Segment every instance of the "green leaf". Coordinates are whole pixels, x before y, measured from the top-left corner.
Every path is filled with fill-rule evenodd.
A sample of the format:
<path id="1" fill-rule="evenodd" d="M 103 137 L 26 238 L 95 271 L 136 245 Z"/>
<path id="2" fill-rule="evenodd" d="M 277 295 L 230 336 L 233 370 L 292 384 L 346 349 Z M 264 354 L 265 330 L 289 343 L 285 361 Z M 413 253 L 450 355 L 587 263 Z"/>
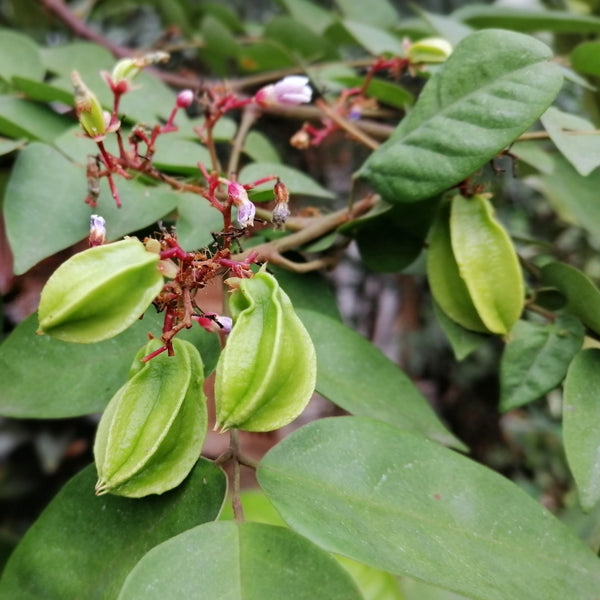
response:
<path id="1" fill-rule="evenodd" d="M 261 487 L 290 527 L 322 547 L 392 573 L 403 574 L 482 600 L 540 600 L 565 600 L 577 589 L 578 600 L 596 600 L 600 586 L 600 562 L 593 552 L 566 527 L 518 487 L 500 475 L 446 448 L 378 421 L 353 417 L 321 419 L 295 431 L 267 453 L 260 463 L 257 474 Z"/>
<path id="2" fill-rule="evenodd" d="M 558 10 L 532 9 L 495 6 L 488 6 L 480 4 L 472 4 L 461 7 L 452 14 L 453 18 L 462 21 L 475 28 L 484 28 L 489 27 L 504 28 L 524 32 L 550 31 L 556 33 L 589 33 L 600 32 L 600 19 L 590 15 L 576 14 L 572 12 Z"/>
<path id="3" fill-rule="evenodd" d="M 175 600 L 183 598 L 198 600 L 226 599 L 231 600 L 280 600 L 284 593 L 286 600 L 325 598 L 329 600 L 360 600 L 361 596 L 349 575 L 328 555 L 305 539 L 285 528 L 257 523 L 216 522 L 196 527 L 154 548 L 138 563 L 128 577 L 119 595 L 119 600 Z"/>
<path id="4" fill-rule="evenodd" d="M 21 91 L 30 99 L 47 103 L 57 101 L 72 106 L 74 105 L 74 95 L 72 90 L 67 91 L 50 83 L 43 82 L 19 76 L 13 76 L 13 85 L 17 90 Z"/>
<path id="5" fill-rule="evenodd" d="M 297 312 L 312 338 L 317 354 L 317 379 L 316 390 L 331 401 L 352 414 L 371 417 L 388 423 L 399 429 L 411 431 L 460 449 L 465 449 L 464 445 L 445 428 L 423 396 L 406 375 L 376 347 L 358 334 L 337 321 L 313 311 L 302 309 Z"/>
<path id="6" fill-rule="evenodd" d="M 250 131 L 245 140 L 244 147 L 244 151 L 254 162 L 265 162 L 273 164 L 279 164 L 282 162 L 278 151 L 267 136 L 257 131 Z"/>
<path id="7" fill-rule="evenodd" d="M 16 418 L 63 418 L 99 412 L 126 380 L 133 357 L 146 340 L 148 331 L 159 337 L 162 327 L 163 316 L 150 307 L 144 317 L 115 338 L 94 344 L 78 344 L 63 342 L 50 337 L 34 335 L 38 326 L 37 315 L 32 315 L 25 320 L 0 344 L 0 415 Z M 218 338 L 199 327 L 183 331 L 177 336 L 193 343 L 201 353 L 207 375 L 214 370 L 220 351 Z"/>
<path id="8" fill-rule="evenodd" d="M 206 164 L 210 164 L 210 155 L 206 147 L 200 144 L 198 140 L 194 140 L 183 137 L 175 133 L 160 136 L 156 143 L 156 151 L 153 158 L 153 163 L 159 170 L 177 173 L 187 175 L 199 175 L 198 162 Z"/>
<path id="9" fill-rule="evenodd" d="M 7 186 L 4 205 L 7 233 L 15 261 L 14 271 L 18 274 L 23 273 L 43 259 L 87 237 L 89 233 L 89 218 L 92 213 L 99 213 L 106 219 L 107 239 L 111 241 L 154 223 L 176 207 L 179 194 L 165 187 L 153 187 L 131 180 L 114 177 L 123 205 L 119 210 L 112 198 L 105 178 L 101 183 L 101 194 L 98 207 L 92 208 L 84 202 L 87 194 L 85 169 L 69 161 L 51 147 L 34 142 L 21 152 L 14 166 Z"/>
<path id="10" fill-rule="evenodd" d="M 320 35 L 333 23 L 334 19 L 333 13 L 322 8 L 317 4 L 308 0 L 280 0 L 292 17 L 300 23 L 311 29 L 316 33 Z"/>
<path id="11" fill-rule="evenodd" d="M 27 141 L 23 139 L 19 139 L 15 140 L 3 138 L 0 137 L 0 157 L 11 153 L 17 150 L 21 150 L 27 145 Z"/>
<path id="12" fill-rule="evenodd" d="M 367 178 L 387 201 L 394 203 L 409 202 L 433 196 L 456 184 L 473 173 L 524 132 L 548 108 L 562 85 L 562 76 L 555 66 L 548 63 L 551 53 L 547 46 L 528 36 L 507 31 L 488 30 L 474 33 L 463 40 L 440 69 L 431 77 L 409 116 L 404 119 L 388 141 L 371 154 L 356 176 Z"/>
<path id="13" fill-rule="evenodd" d="M 576 47 L 571 54 L 571 63 L 574 69 L 587 75 L 600 76 L 600 42 L 583 42 Z"/>
<path id="14" fill-rule="evenodd" d="M 291 194 L 295 194 L 328 199 L 334 199 L 334 194 L 321 186 L 311 178 L 300 171 L 288 166 L 276 163 L 252 163 L 241 169 L 238 179 L 242 184 L 249 184 L 263 177 L 273 175 L 278 176 L 287 187 Z M 274 181 L 272 181 L 254 188 L 257 192 L 273 188 Z"/>
<path id="15" fill-rule="evenodd" d="M 570 364 L 564 387 L 563 418 L 563 437 L 567 459 L 577 485 L 581 507 L 589 512 L 600 499 L 600 404 L 598 400 L 598 391 L 600 384 L 600 349 L 587 349 L 579 352 Z"/>
<path id="16" fill-rule="evenodd" d="M 541 117 L 542 124 L 559 150 L 582 176 L 587 176 L 600 165 L 600 135 L 585 135 L 595 130 L 594 124 L 589 120 L 563 112 L 551 106 Z"/>
<path id="17" fill-rule="evenodd" d="M 435 300 L 433 304 L 435 316 L 451 346 L 455 357 L 457 361 L 462 361 L 489 339 L 489 336 L 466 329 L 454 321 L 443 311 Z"/>
<path id="18" fill-rule="evenodd" d="M 30 101 L 8 96 L 0 96 L 0 134 L 13 138 L 25 137 L 32 140 L 40 140 L 50 143 L 63 133 L 66 128 L 70 126 L 71 121 L 53 112 L 49 108 Z"/>
<path id="19" fill-rule="evenodd" d="M 176 489 L 163 495 L 134 500 L 110 496 L 95 497 L 93 491 L 96 475 L 95 469 L 90 466 L 76 476 L 63 488 L 30 529 L 9 560 L 0 583 L 0 597 L 23 600 L 55 599 L 66 600 L 115 600 L 123 583 L 129 572 L 148 550 L 188 529 L 216 518 L 223 502 L 226 490 L 226 479 L 223 472 L 211 462 L 201 459 L 186 480 Z"/>
<path id="20" fill-rule="evenodd" d="M 357 20 L 353 20 L 347 19 L 341 22 L 347 32 L 354 40 L 371 54 L 375 56 L 386 54 L 390 54 L 396 56 L 402 56 L 404 51 L 401 39 L 390 33 L 376 26 L 365 23 L 365 19 Z M 363 11 L 366 15 L 369 11 Z"/>
<path id="21" fill-rule="evenodd" d="M 568 314 L 560 315 L 554 323 L 542 324 L 519 320 L 511 332 L 509 341 L 502 356 L 500 370 L 500 407 L 503 412 L 534 401 L 555 388 L 561 383 L 566 374 L 569 363 L 582 346 L 584 337 L 584 329 L 580 320 Z"/>
<path id="22" fill-rule="evenodd" d="M 304 61 L 313 62 L 319 59 L 323 60 L 328 59 L 333 60 L 338 57 L 334 47 L 321 35 L 315 32 L 309 27 L 289 17 L 273 17 L 266 26 L 264 32 L 265 38 L 273 40 L 293 56 Z"/>
<path id="23" fill-rule="evenodd" d="M 439 197 L 434 197 L 411 205 L 409 210 L 404 206 L 393 206 L 387 205 L 387 209 L 372 218 L 360 219 L 346 226 L 356 229 L 356 239 L 361 256 L 366 265 L 375 271 L 384 272 L 395 272 L 404 269 L 416 260 L 425 246 L 425 239 L 439 203 Z"/>
<path id="24" fill-rule="evenodd" d="M 473 33 L 473 29 L 457 20 L 451 17 L 432 13 L 422 10 L 417 6 L 413 7 L 421 16 L 425 22 L 429 24 L 437 35 L 442 37 L 449 41 L 453 46 L 457 45 L 462 39 Z"/>
<path id="25" fill-rule="evenodd" d="M 345 17 L 360 23 L 364 23 L 374 27 L 389 29 L 397 23 L 399 19 L 398 13 L 392 4 L 389 0 L 373 0 L 369 3 L 367 11 L 363 0 L 335 0 L 335 2 Z"/>
<path id="26" fill-rule="evenodd" d="M 13 76 L 17 75 L 37 80 L 42 80 L 45 71 L 38 47 L 32 39 L 19 33 L 5 29 L 0 29 L 0 76 L 6 81 L 10 83 Z"/>
<path id="27" fill-rule="evenodd" d="M 185 251 L 191 251 L 203 248 L 213 242 L 212 232 L 219 232 L 223 227 L 223 215 L 204 198 L 190 193 L 184 193 L 177 196 L 178 206 L 177 204 L 178 218 L 176 224 L 177 238 L 180 245 Z"/>
<path id="28" fill-rule="evenodd" d="M 543 283 L 559 290 L 567 299 L 566 309 L 579 318 L 584 324 L 595 332 L 600 334 L 600 292 L 588 276 L 579 270 L 565 263 L 553 262 L 541 268 L 541 275 Z"/>
<path id="29" fill-rule="evenodd" d="M 296 66 L 293 58 L 276 43 L 270 40 L 260 41 L 242 46 L 238 58 L 239 65 L 243 70 L 251 72 L 283 69 Z"/>
<path id="30" fill-rule="evenodd" d="M 408 105 L 413 103 L 414 100 L 413 95 L 398 84 L 378 79 L 373 79 L 369 84 L 367 90 L 367 95 L 375 98 L 382 103 L 398 108 L 404 108 Z M 361 87 L 364 81 L 364 77 L 343 75 L 341 76 L 334 76 L 332 79 L 343 84 L 348 87 Z"/>

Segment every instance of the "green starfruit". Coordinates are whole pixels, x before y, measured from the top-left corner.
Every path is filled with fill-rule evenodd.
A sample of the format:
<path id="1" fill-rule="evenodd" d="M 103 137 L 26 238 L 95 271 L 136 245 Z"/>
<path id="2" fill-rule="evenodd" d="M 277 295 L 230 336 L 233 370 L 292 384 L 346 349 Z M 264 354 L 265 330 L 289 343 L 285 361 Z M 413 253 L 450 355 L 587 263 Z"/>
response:
<path id="1" fill-rule="evenodd" d="M 235 428 L 251 431 L 270 431 L 287 425 L 302 412 L 313 394 L 316 380 L 316 354 L 311 338 L 296 314 L 288 297 L 280 288 L 275 278 L 265 272 L 260 272 L 249 279 L 239 279 L 229 302 L 233 321 L 233 327 L 218 363 L 216 371 L 215 392 L 217 427 L 223 430 Z"/>
<path id="2" fill-rule="evenodd" d="M 159 257 L 157 253 L 147 251 L 143 243 L 135 238 L 129 238 L 115 243 L 93 247 L 72 256 L 54 272 L 42 290 L 38 314 L 40 327 L 36 333 L 46 334 L 64 341 L 80 343 L 93 343 L 113 337 L 128 328 L 141 316 L 161 290 L 163 285 L 163 277 L 158 268 Z"/>
<path id="3" fill-rule="evenodd" d="M 161 494 L 177 486 L 183 481 L 199 458 L 207 429 L 206 399 L 203 391 L 204 373 L 202 361 L 198 351 L 190 342 L 173 339 L 174 357 L 163 353 L 142 364 L 139 359 L 160 347 L 161 340 L 152 340 L 139 351 L 133 363 L 128 381 L 119 389 L 110 401 L 100 421 L 94 445 L 94 455 L 98 473 L 97 494 L 111 493 L 122 496 L 140 497 L 152 494 Z"/>

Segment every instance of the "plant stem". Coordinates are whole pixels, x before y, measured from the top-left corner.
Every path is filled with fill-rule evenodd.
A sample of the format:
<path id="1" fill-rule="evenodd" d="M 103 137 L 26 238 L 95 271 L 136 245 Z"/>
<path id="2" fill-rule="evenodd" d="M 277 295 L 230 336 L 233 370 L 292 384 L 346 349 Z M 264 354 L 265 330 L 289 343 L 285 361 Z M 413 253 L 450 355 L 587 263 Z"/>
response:
<path id="1" fill-rule="evenodd" d="M 240 495 L 241 490 L 240 481 L 240 462 L 238 458 L 239 454 L 239 431 L 233 428 L 230 432 L 230 447 L 232 454 L 233 465 L 232 488 L 232 504 L 235 522 L 244 522 L 244 515 Z"/>

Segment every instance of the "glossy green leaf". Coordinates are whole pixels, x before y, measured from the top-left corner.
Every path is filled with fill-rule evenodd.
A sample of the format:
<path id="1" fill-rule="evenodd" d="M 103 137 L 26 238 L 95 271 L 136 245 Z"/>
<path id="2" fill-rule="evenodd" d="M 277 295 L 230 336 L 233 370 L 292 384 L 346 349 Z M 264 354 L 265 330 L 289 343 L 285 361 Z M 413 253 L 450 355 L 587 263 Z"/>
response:
<path id="1" fill-rule="evenodd" d="M 558 316 L 555 322 L 546 324 L 524 321 L 518 321 L 511 332 L 509 341 L 502 355 L 500 370 L 500 408 L 504 411 L 524 405 L 537 399 L 560 385 L 566 374 L 569 363 L 582 346 L 584 337 L 584 329 L 580 320 L 568 314 Z"/>
<path id="2" fill-rule="evenodd" d="M 503 28 L 525 32 L 550 31 L 556 33 L 587 33 L 600 32 L 600 19 L 594 16 L 559 10 L 531 9 L 520 7 L 494 6 L 479 4 L 470 4 L 460 8 L 453 13 L 451 17 L 462 21 L 473 27 L 480 28 L 492 27 Z"/>
<path id="3" fill-rule="evenodd" d="M 17 32 L 6 29 L 0 29 L 0 77 L 10 83 L 13 76 L 17 75 L 38 80 L 42 79 L 45 71 L 38 47 L 34 41 L 30 38 Z"/>
<path id="4" fill-rule="evenodd" d="M 595 130 L 594 124 L 590 121 L 581 117 L 563 112 L 554 107 L 550 107 L 541 117 L 542 124 L 559 150 L 582 176 L 587 176 L 600 165 L 600 134 L 588 135 Z"/>
<path id="5" fill-rule="evenodd" d="M 64 342 L 49 337 L 34 335 L 38 325 L 37 315 L 33 315 L 21 323 L 0 345 L 0 415 L 16 418 L 62 418 L 100 412 L 126 380 L 131 362 L 138 349 L 147 339 L 148 332 L 160 335 L 163 317 L 151 307 L 143 318 L 117 337 L 95 344 L 83 345 Z M 214 370 L 220 351 L 219 339 L 198 327 L 190 330 L 184 330 L 178 336 L 193 343 L 201 353 L 207 375 Z"/>
<path id="6" fill-rule="evenodd" d="M 342 23 L 347 32 L 354 40 L 371 54 L 375 56 L 386 54 L 397 56 L 402 56 L 404 52 L 401 39 L 377 26 L 369 24 L 363 19 L 357 20 L 346 19 Z M 362 11 L 365 16 L 369 11 Z"/>
<path id="7" fill-rule="evenodd" d="M 288 166 L 276 163 L 252 163 L 241 169 L 238 177 L 239 181 L 244 184 L 249 184 L 264 177 L 272 175 L 278 176 L 287 187 L 291 194 L 303 195 L 327 199 L 334 199 L 334 194 L 320 185 L 310 177 L 298 170 Z M 272 189 L 275 182 L 273 180 L 254 189 L 257 191 Z"/>
<path id="8" fill-rule="evenodd" d="M 368 4 L 368 10 L 365 10 L 365 5 L 363 0 L 335 0 L 335 2 L 344 16 L 357 22 L 361 23 L 365 23 L 371 26 L 389 29 L 395 25 L 399 19 L 398 13 L 391 2 L 388 0 L 374 0 Z"/>
<path id="9" fill-rule="evenodd" d="M 13 138 L 25 137 L 32 140 L 39 140 L 50 143 L 60 135 L 71 124 L 70 120 L 53 112 L 49 108 L 30 101 L 14 97 L 0 96 L 0 134 Z"/>
<path id="10" fill-rule="evenodd" d="M 218 522 L 202 525 L 173 538 L 150 551 L 136 566 L 128 577 L 119 595 L 119 600 L 175 600 L 185 598 L 197 600 L 280 600 L 283 593 L 288 600 L 306 600 L 314 598 L 326 598 L 330 600 L 360 600 L 361 595 L 348 574 L 331 557 L 304 538 L 285 528 L 257 523 Z"/>
<path id="11" fill-rule="evenodd" d="M 548 47 L 531 37 L 509 31 L 487 30 L 474 33 L 463 40 L 444 64 L 429 80 L 409 116 L 404 119 L 388 141 L 371 154 L 357 175 L 368 179 L 387 201 L 397 203 L 414 201 L 433 196 L 454 185 L 473 173 L 530 127 L 554 100 L 562 84 L 562 76 L 555 66 L 547 62 L 551 55 Z"/>
<path id="12" fill-rule="evenodd" d="M 570 364 L 564 386 L 563 417 L 563 437 L 567 459 L 578 489 L 581 506 L 587 511 L 591 510 L 600 499 L 600 404 L 598 400 L 598 391 L 600 384 L 600 349 L 586 349 L 578 353 Z"/>
<path id="13" fill-rule="evenodd" d="M 321 419 L 297 430 L 269 451 L 261 461 L 258 470 L 259 483 L 289 526 L 322 547 L 392 573 L 408 575 L 480 600 L 540 600 L 564 600 L 577 590 L 578 600 L 596 600 L 600 582 L 600 562 L 593 552 L 566 527 L 523 491 L 502 476 L 454 452 L 408 432 L 404 432 L 379 421 L 354 417 Z"/>
<path id="14" fill-rule="evenodd" d="M 210 462 L 202 459 L 197 464 L 189 477 L 176 489 L 161 496 L 133 500 L 111 496 L 95 497 L 93 491 L 96 475 L 93 465 L 87 468 L 71 480 L 59 493 L 28 532 L 9 560 L 0 583 L 0 597 L 24 600 L 38 600 L 42 598 L 61 600 L 115 600 L 126 576 L 148 550 L 186 530 L 216 518 L 223 502 L 226 490 L 226 479 L 223 472 Z"/>
<path id="15" fill-rule="evenodd" d="M 553 262 L 541 268 L 542 282 L 559 290 L 567 299 L 566 309 L 575 315 L 588 327 L 597 333 L 600 333 L 600 292 L 588 276 L 579 270 L 565 263 Z"/>
<path id="16" fill-rule="evenodd" d="M 452 249 L 450 230 L 450 203 L 446 203 L 441 206 L 433 224 L 428 238 L 427 265 L 427 274 L 432 295 L 442 312 L 455 322 L 465 329 L 482 333 L 490 332 L 481 319 L 474 305 L 466 285 L 459 271 L 458 265 Z"/>
<path id="17" fill-rule="evenodd" d="M 490 338 L 485 335 L 471 331 L 463 327 L 446 315 L 435 301 L 433 303 L 435 316 L 451 346 L 455 357 L 457 361 L 462 361 L 468 356 L 476 350 Z"/>
<path id="18" fill-rule="evenodd" d="M 107 239 L 111 241 L 152 224 L 175 208 L 178 200 L 178 194 L 168 188 L 147 186 L 135 181 L 116 177 L 115 181 L 123 204 L 122 208 L 117 208 L 110 194 L 106 180 L 102 179 L 100 199 L 96 208 L 92 208 L 84 202 L 87 194 L 85 169 L 71 162 L 51 147 L 34 142 L 21 152 L 13 169 L 7 186 L 4 205 L 7 233 L 15 261 L 15 273 L 21 274 L 43 259 L 87 237 L 89 233 L 89 218 L 92 213 L 99 213 L 106 219 Z"/>
<path id="19" fill-rule="evenodd" d="M 331 401 L 352 414 L 371 417 L 388 423 L 399 429 L 415 432 L 445 444 L 464 449 L 464 445 L 449 432 L 437 417 L 425 398 L 405 374 L 376 347 L 358 334 L 337 321 L 316 312 L 308 310 L 297 310 L 298 314 L 308 330 L 317 351 L 317 379 L 316 390 Z"/>
<path id="20" fill-rule="evenodd" d="M 600 41 L 591 42 L 584 42 L 575 47 L 575 48 L 571 54 L 571 63 L 574 69 L 581 73 L 598 77 L 600 74 Z"/>

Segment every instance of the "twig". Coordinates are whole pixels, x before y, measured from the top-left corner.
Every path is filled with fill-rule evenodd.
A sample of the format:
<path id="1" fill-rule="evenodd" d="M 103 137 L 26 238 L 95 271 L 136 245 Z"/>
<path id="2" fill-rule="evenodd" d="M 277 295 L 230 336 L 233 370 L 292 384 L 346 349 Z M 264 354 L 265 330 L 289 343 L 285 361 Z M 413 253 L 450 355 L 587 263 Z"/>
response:
<path id="1" fill-rule="evenodd" d="M 239 159 L 244 146 L 245 141 L 250 130 L 255 121 L 259 118 L 260 114 L 256 107 L 252 105 L 247 105 L 243 110 L 241 119 L 235 138 L 234 138 L 227 169 L 228 174 L 236 173 L 238 169 Z"/>

